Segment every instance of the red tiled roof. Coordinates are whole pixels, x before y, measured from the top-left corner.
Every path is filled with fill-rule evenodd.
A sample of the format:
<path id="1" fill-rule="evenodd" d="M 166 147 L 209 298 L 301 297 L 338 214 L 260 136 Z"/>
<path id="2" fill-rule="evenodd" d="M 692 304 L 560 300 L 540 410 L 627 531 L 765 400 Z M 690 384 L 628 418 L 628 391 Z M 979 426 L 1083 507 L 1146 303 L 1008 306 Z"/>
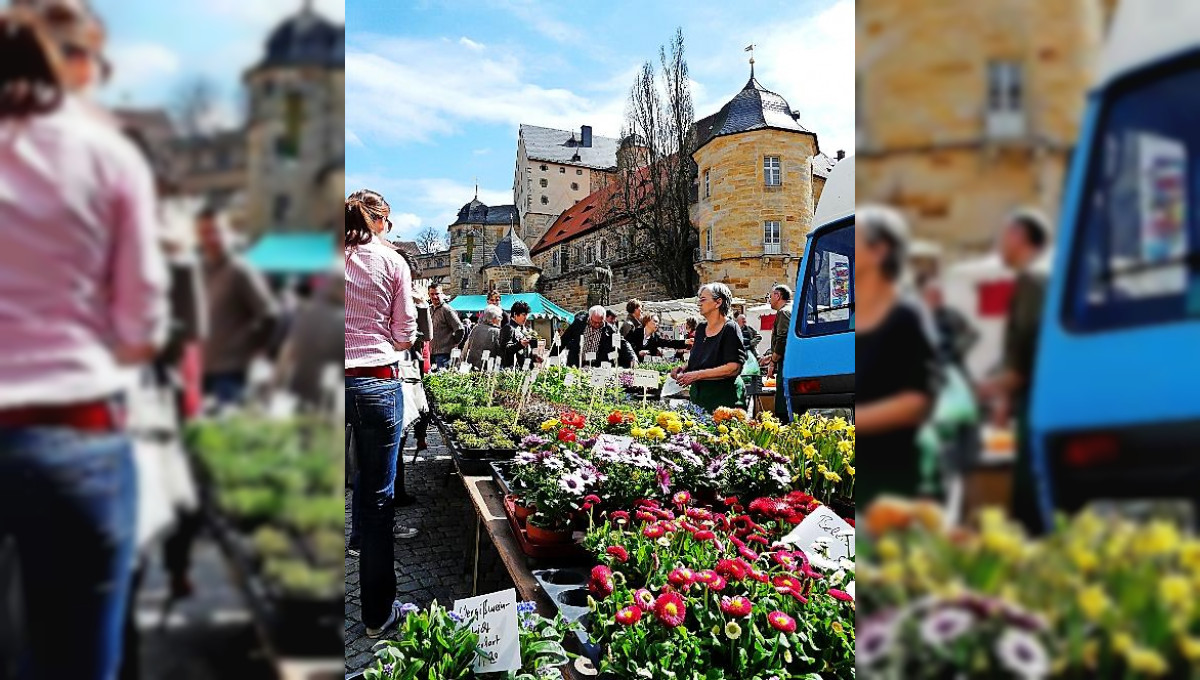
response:
<path id="1" fill-rule="evenodd" d="M 556 245 L 588 233 L 607 224 L 605 213 L 611 199 L 623 186 L 622 180 L 618 178 L 600 189 L 592 193 L 561 214 L 532 249 L 530 254 L 538 254 Z M 638 170 L 636 175 L 639 180 L 644 180 L 648 175 L 648 168 L 644 167 Z"/>

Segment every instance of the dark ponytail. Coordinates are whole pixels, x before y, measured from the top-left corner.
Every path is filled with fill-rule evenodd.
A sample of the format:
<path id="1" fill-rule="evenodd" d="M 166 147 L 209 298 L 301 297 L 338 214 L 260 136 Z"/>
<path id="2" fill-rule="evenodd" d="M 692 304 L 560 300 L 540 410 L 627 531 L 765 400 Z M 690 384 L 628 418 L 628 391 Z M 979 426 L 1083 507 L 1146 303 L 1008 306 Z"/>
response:
<path id="1" fill-rule="evenodd" d="M 38 22 L 28 11 L 14 9 L 0 15 L 0 120 L 22 118 L 49 113 L 59 108 L 64 96 L 62 78 L 56 51 L 52 50 Z"/>

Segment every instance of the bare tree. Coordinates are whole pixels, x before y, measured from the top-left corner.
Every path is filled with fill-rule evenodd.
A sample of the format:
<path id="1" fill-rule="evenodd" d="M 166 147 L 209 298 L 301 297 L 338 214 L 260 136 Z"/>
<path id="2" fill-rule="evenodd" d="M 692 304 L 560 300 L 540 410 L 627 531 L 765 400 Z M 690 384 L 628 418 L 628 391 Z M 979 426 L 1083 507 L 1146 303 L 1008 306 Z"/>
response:
<path id="1" fill-rule="evenodd" d="M 696 168 L 690 154 L 694 145 L 694 111 L 684 50 L 684 36 L 680 27 L 668 47 L 660 48 L 660 75 L 650 61 L 644 64 L 631 90 L 622 138 L 634 151 L 620 154 L 616 184 L 605 207 L 605 221 L 611 225 L 622 225 L 629 235 L 631 255 L 646 262 L 650 273 L 674 297 L 694 296 L 697 284 L 693 255 L 700 239 L 688 215 Z"/>
<path id="2" fill-rule="evenodd" d="M 416 246 L 420 253 L 425 254 L 439 252 L 445 248 L 444 241 L 440 232 L 432 227 L 427 227 L 418 233 L 415 239 Z"/>
<path id="3" fill-rule="evenodd" d="M 210 78 L 200 75 L 184 81 L 177 87 L 172 108 L 184 134 L 189 137 L 196 137 L 206 134 L 213 114 L 217 106 L 218 94 L 217 87 Z"/>

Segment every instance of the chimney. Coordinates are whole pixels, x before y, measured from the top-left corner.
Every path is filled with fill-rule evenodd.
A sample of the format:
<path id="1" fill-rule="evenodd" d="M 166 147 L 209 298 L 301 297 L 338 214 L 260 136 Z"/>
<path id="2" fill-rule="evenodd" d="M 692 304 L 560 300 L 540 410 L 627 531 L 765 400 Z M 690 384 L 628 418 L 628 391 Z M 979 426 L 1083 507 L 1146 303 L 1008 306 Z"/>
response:
<path id="1" fill-rule="evenodd" d="M 588 148 L 592 147 L 592 127 L 588 125 L 583 125 L 581 128 L 581 146 Z"/>
<path id="2" fill-rule="evenodd" d="M 840 161 L 844 159 L 845 157 L 845 151 L 843 150 L 838 150 L 836 154 L 836 160 Z"/>

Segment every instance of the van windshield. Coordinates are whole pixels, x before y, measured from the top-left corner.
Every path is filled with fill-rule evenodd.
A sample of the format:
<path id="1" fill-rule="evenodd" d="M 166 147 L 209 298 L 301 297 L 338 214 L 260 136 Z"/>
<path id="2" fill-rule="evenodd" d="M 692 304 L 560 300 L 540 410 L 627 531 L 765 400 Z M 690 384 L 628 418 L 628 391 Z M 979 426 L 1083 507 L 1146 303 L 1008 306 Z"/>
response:
<path id="1" fill-rule="evenodd" d="M 1196 125 L 1196 111 L 1200 110 L 1200 60 L 1192 58 L 1186 68 L 1173 67 L 1153 78 L 1139 77 L 1137 83 L 1114 89 L 1102 114 L 1079 210 L 1078 236 L 1072 257 L 1064 316 L 1065 325 L 1081 332 L 1165 323 L 1200 317 L 1200 125 Z"/>
<path id="2" fill-rule="evenodd" d="M 807 267 L 800 285 L 800 304 L 798 317 L 795 321 L 795 332 L 797 336 L 806 337 L 853 331 L 854 294 L 853 289 L 854 257 L 854 219 L 852 215 L 830 230 L 824 232 L 814 238 L 811 244 Z"/>

